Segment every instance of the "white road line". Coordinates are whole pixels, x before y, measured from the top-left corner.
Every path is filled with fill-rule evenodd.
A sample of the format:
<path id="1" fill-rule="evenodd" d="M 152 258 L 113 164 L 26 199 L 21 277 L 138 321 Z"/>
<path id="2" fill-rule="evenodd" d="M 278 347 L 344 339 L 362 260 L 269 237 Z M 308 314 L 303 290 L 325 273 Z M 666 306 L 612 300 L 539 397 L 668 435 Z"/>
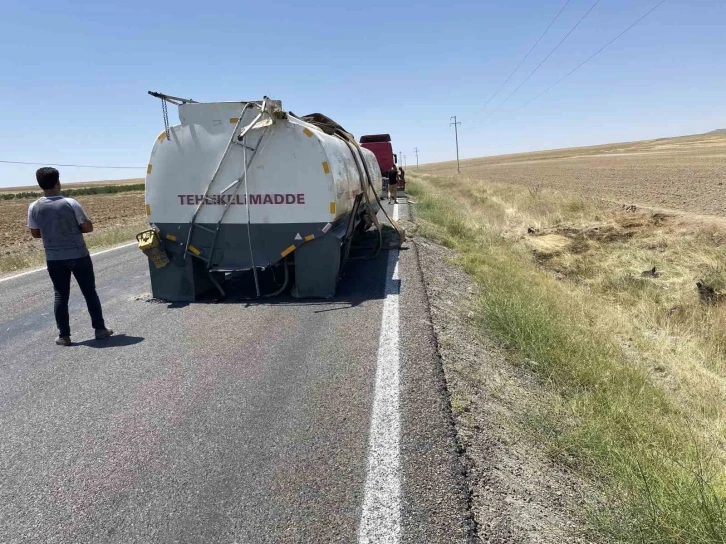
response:
<path id="1" fill-rule="evenodd" d="M 38 268 L 11 276 L 4 278 L 0 278 L 0 283 L 6 282 L 15 279 L 28 275 L 42 271 L 46 271 L 46 268 Z M 118 250 L 124 248 L 132 246 L 137 244 L 137 242 L 131 242 L 126 244 L 125 244 L 91 254 L 91 257 Z"/>
<path id="2" fill-rule="evenodd" d="M 369 443 L 367 470 L 362 511 L 357 541 L 361 544 L 396 544 L 400 541 L 401 527 L 401 514 L 400 509 L 401 495 L 400 459 L 399 368 L 400 361 L 399 346 L 399 290 L 398 251 L 390 251 L 388 257 L 387 275 L 383 307 Z M 393 219 L 397 221 L 399 207 L 394 204 Z"/>

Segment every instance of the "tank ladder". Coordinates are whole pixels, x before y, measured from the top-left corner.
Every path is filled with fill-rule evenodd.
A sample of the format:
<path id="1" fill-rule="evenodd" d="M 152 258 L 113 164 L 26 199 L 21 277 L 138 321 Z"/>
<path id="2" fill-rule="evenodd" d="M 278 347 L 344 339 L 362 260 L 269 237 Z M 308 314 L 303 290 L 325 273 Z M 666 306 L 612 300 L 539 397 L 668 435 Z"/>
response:
<path id="1" fill-rule="evenodd" d="M 212 261 L 219 232 L 223 221 L 232 203 L 236 198 L 243 183 L 247 192 L 247 171 L 267 132 L 268 126 L 261 136 L 248 159 L 246 152 L 248 148 L 246 141 L 246 135 L 262 118 L 267 113 L 266 104 L 267 100 L 263 100 L 261 105 L 256 103 L 247 103 L 242 110 L 225 150 L 206 189 L 201 201 L 197 206 L 191 219 L 184 251 L 184 259 L 188 254 L 205 262 L 208 270 L 213 266 Z M 243 174 L 222 190 L 219 194 L 224 195 L 233 190 L 215 226 L 211 228 L 197 223 L 197 219 L 201 210 L 208 202 L 221 168 L 233 145 L 239 145 L 243 147 L 243 157 L 244 167 Z M 212 234 L 212 241 L 206 255 L 198 248 L 192 244 L 193 236 L 196 228 Z M 248 108 L 257 107 L 260 111 L 256 117 L 239 132 L 244 116 Z M 246 202 L 247 206 L 248 234 L 250 221 L 249 212 L 249 201 L 247 197 Z M 248 237 L 251 254 L 252 250 L 251 238 Z M 255 282 L 259 292 L 259 288 L 255 270 Z M 224 293 L 218 284 L 218 290 Z"/>

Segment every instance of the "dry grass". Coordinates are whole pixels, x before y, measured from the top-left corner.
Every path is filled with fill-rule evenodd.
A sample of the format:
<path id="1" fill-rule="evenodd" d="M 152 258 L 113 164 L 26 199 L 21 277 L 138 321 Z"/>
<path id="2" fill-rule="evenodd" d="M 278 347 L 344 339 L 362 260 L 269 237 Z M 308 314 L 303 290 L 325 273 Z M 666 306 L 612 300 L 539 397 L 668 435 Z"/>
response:
<path id="1" fill-rule="evenodd" d="M 512 186 L 485 183 L 466 177 L 455 187 L 455 194 L 466 201 L 489 204 L 470 208 L 471 214 L 485 214 L 481 219 L 521 250 L 530 249 L 542 269 L 550 271 L 554 277 L 571 282 L 601 296 L 617 306 L 619 317 L 626 311 L 630 325 L 649 338 L 657 338 L 654 351 L 647 350 L 658 366 L 666 360 L 681 360 L 685 348 L 690 352 L 688 359 L 698 361 L 698 368 L 709 370 L 703 377 L 705 381 L 713 383 L 713 373 L 726 378 L 726 338 L 720 334 L 726 324 L 726 306 L 704 306 L 699 299 L 696 284 L 700 280 L 719 290 L 726 288 L 726 225 L 716 218 L 709 219 L 637 208 L 625 208 L 606 203 L 548 193 L 533 197 L 528 191 Z M 643 273 L 656 267 L 655 275 Z M 678 364 L 672 370 L 678 372 Z"/>
<path id="2" fill-rule="evenodd" d="M 725 287 L 726 230 L 720 221 L 617 205 L 561 194 L 539 187 L 484 182 L 479 176 L 413 176 L 409 188 L 416 201 L 422 233 L 460 251 L 462 266 L 483 286 L 482 325 L 498 334 L 520 353 L 525 364 L 544 378 L 561 396 L 562 402 L 532 420 L 547 423 L 537 430 L 550 444 L 553 457 L 606 480 L 612 490 L 613 510 L 596 518 L 602 531 L 616 540 L 628 542 L 724 542 L 726 538 L 726 463 L 724 445 L 726 437 L 726 305 L 700 303 L 696 282 L 702 280 L 718 290 Z"/>

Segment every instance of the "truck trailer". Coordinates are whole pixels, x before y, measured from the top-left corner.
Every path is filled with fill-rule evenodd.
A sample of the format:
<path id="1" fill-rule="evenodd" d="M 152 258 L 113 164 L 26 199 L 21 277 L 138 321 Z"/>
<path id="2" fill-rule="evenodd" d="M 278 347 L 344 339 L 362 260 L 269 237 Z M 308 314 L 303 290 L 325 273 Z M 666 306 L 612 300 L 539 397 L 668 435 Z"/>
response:
<path id="1" fill-rule="evenodd" d="M 334 121 L 320 114 L 299 117 L 283 110 L 281 102 L 266 97 L 259 101 L 205 103 L 149 92 L 164 102 L 165 130 L 155 139 L 147 169 L 145 201 L 150 229 L 139 236 L 141 246 L 150 256 L 149 262 L 153 297 L 170 301 L 192 301 L 214 288 L 224 296 L 225 277 L 237 271 L 253 271 L 257 297 L 277 293 L 286 287 L 289 267 L 294 266 L 293 296 L 323 298 L 333 297 L 354 235 L 376 224 L 380 203 L 374 187 L 381 187 L 381 171 L 375 154 L 357 143 L 355 138 Z M 263 293 L 258 275 L 272 271 L 285 282 L 273 293 Z M 177 105 L 180 123 L 169 127 L 166 112 L 167 104 Z"/>

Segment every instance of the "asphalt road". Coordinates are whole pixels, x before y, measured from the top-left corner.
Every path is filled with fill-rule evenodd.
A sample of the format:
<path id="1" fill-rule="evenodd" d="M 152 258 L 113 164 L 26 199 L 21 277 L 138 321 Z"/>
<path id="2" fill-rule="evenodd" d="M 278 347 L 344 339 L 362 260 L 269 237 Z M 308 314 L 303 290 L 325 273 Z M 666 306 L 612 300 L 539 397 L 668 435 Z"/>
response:
<path id="1" fill-rule="evenodd" d="M 467 502 L 414 245 L 406 250 L 351 264 L 333 301 L 296 301 L 287 296 L 261 303 L 228 302 L 173 305 L 151 301 L 146 259 L 133 246 L 94 257 L 98 288 L 108 325 L 118 334 L 107 341 L 94 341 L 82 296 L 74 286 L 70 305 L 74 347 L 55 347 L 51 283 L 43 271 L 0 282 L 0 543 L 57 542 L 149 543 L 367 542 L 444 543 L 467 542 Z M 392 337 L 398 340 L 396 418 L 401 421 L 393 443 L 399 458 L 391 475 L 401 487 L 396 504 L 397 530 L 370 538 L 359 535 L 369 472 L 376 470 L 371 425 L 382 339 Z M 394 289 L 398 330 L 381 337 L 381 322 Z M 376 503 L 366 499 L 368 511 L 376 512 Z M 396 260 L 398 279 L 389 278 Z M 398 211 L 406 217 L 406 203 Z"/>

